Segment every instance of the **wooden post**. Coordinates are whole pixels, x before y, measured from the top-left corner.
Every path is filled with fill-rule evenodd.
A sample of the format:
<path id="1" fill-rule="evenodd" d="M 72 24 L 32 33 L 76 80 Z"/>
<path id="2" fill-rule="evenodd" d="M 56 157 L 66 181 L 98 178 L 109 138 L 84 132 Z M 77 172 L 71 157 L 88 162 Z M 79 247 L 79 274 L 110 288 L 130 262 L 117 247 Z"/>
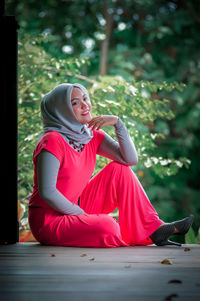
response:
<path id="1" fill-rule="evenodd" d="M 106 36 L 101 45 L 101 49 L 100 64 L 100 74 L 103 75 L 107 73 L 108 72 L 107 63 L 109 48 L 110 39 L 112 31 L 113 23 L 113 17 L 111 13 L 109 13 L 108 9 L 108 5 L 107 0 L 104 0 L 103 10 L 103 14 L 106 21 L 105 30 L 105 36 Z"/>
<path id="2" fill-rule="evenodd" d="M 0 13 L 0 28 L 1 50 L 1 66 L 0 70 L 1 74 L 1 83 L 0 81 L 1 90 L 0 97 L 1 101 L 0 134 L 0 138 L 1 144 L 0 148 L 1 168 L 1 178 L 0 182 L 1 188 L 0 217 L 0 243 L 2 244 L 17 243 L 19 236 L 18 232 L 17 209 L 17 29 L 19 28 L 16 21 L 15 16 L 5 16 L 5 2 L 1 0 Z"/>

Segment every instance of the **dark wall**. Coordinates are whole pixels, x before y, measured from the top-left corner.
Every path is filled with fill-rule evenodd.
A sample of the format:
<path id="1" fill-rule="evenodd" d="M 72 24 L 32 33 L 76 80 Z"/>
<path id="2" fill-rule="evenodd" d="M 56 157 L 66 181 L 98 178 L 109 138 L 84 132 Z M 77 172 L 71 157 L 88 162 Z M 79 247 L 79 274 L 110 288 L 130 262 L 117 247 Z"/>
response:
<path id="1" fill-rule="evenodd" d="M 14 243 L 18 241 L 17 203 L 17 32 L 18 26 L 14 16 L 5 16 L 4 5 L 3 0 L 1 3 L 0 29 L 1 41 L 1 66 L 0 70 L 1 74 L 1 93 L 0 97 L 1 101 L 0 136 L 1 145 L 0 149 L 1 167 L 1 179 L 0 183 L 1 187 L 0 225 L 0 243 Z"/>

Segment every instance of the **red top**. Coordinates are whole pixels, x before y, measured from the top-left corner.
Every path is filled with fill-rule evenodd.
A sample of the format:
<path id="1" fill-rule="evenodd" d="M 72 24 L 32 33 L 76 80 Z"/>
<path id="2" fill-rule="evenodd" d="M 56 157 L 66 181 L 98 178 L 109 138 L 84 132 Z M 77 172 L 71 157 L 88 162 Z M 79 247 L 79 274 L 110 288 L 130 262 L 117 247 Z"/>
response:
<path id="1" fill-rule="evenodd" d="M 60 166 L 58 174 L 56 188 L 70 201 L 78 205 L 78 199 L 84 189 L 89 181 L 94 171 L 96 162 L 96 154 L 99 146 L 103 140 L 105 132 L 101 130 L 94 130 L 93 132 L 94 136 L 93 137 L 88 144 L 86 144 L 82 152 L 78 152 L 70 146 L 58 132 L 54 131 L 50 131 L 45 134 L 41 139 L 37 145 L 35 149 L 33 154 L 34 172 L 34 176 L 33 191 L 29 203 L 30 206 L 37 206 L 47 208 L 50 206 L 40 197 L 38 192 L 37 175 L 37 157 L 40 152 L 45 149 L 53 154 L 60 162 Z"/>

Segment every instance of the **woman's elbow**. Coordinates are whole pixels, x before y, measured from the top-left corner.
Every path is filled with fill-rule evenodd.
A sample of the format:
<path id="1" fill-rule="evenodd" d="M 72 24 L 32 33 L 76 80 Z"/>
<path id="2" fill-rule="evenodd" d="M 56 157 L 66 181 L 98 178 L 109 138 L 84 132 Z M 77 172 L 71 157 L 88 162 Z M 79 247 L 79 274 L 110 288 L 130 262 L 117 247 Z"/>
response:
<path id="1" fill-rule="evenodd" d="M 47 199 L 47 195 L 48 195 L 46 191 L 46 190 L 40 188 L 39 190 L 38 188 L 38 192 L 40 197 L 41 198 L 45 200 Z"/>
<path id="2" fill-rule="evenodd" d="M 138 163 L 138 157 L 134 158 L 130 158 L 132 159 L 128 160 L 127 164 L 130 166 L 136 166 Z"/>
<path id="3" fill-rule="evenodd" d="M 135 162 L 130 162 L 129 161 L 128 166 L 136 166 L 138 163 L 138 161 L 133 161 Z"/>
<path id="4" fill-rule="evenodd" d="M 44 199 L 45 201 L 51 199 L 52 191 L 50 191 L 50 189 L 43 187 L 38 187 L 38 191 L 40 198 Z"/>

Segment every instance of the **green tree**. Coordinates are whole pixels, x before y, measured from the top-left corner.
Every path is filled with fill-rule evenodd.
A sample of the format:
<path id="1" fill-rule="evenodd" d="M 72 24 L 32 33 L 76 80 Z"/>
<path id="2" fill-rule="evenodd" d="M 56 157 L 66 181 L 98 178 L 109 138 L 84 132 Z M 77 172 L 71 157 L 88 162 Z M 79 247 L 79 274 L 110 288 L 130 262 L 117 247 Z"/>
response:
<path id="1" fill-rule="evenodd" d="M 42 130 L 42 124 L 40 118 L 40 103 L 42 96 L 54 87 L 62 82 L 80 82 L 87 86 L 90 93 L 93 106 L 93 114 L 97 116 L 101 114 L 108 114 L 120 116 L 127 126 L 132 137 L 134 137 L 139 156 L 140 164 L 133 169 L 140 174 L 144 167 L 151 168 L 158 176 L 162 177 L 176 174 L 180 168 L 184 166 L 188 167 L 190 163 L 188 159 L 183 157 L 178 159 L 155 156 L 156 140 L 166 138 L 162 133 L 157 132 L 151 133 L 149 125 L 154 123 L 157 118 L 170 120 L 175 117 L 170 108 L 170 101 L 166 99 L 151 99 L 152 92 L 162 93 L 162 90 L 173 91 L 174 89 L 183 90 L 183 85 L 175 83 L 169 85 L 165 82 L 158 84 L 146 81 L 141 81 L 137 82 L 134 78 L 128 81 L 119 76 L 101 76 L 91 79 L 81 74 L 81 69 L 90 62 L 85 59 L 72 58 L 67 60 L 59 60 L 49 56 L 41 46 L 43 39 L 47 39 L 47 36 L 41 36 L 36 39 L 33 39 L 26 35 L 19 43 L 19 115 L 18 119 L 19 125 L 19 140 L 18 144 L 19 148 L 19 158 L 18 162 L 19 170 L 19 198 L 23 203 L 27 205 L 32 190 L 33 176 L 32 155 L 38 136 Z M 97 161 L 97 167 L 94 173 L 97 173 L 109 160 L 100 156 Z M 114 135 L 113 129 L 108 126 L 107 131 L 110 135 Z"/>
<path id="2" fill-rule="evenodd" d="M 33 0 L 29 1 L 21 0 L 7 0 L 6 9 L 8 14 L 15 14 L 20 25 L 20 31 L 37 36 L 42 32 L 51 34 L 52 39 L 43 41 L 41 45 L 51 57 L 67 59 L 73 57 L 81 58 L 90 57 L 90 64 L 82 66 L 83 74 L 89 78 L 96 77 L 99 72 L 112 76 L 119 75 L 128 82 L 134 77 L 137 81 L 167 82 L 171 83 L 175 81 L 186 83 L 184 91 L 180 93 L 176 90 L 169 92 L 165 90 L 151 92 L 151 99 L 169 99 L 171 110 L 176 113 L 176 118 L 170 119 L 157 118 L 154 122 L 147 125 L 152 133 L 159 132 L 165 136 L 165 140 L 158 138 L 154 141 L 157 147 L 155 149 L 156 156 L 177 159 L 182 156 L 191 159 L 191 164 L 189 170 L 182 168 L 176 175 L 166 177 L 162 179 L 150 168 L 146 168 L 141 179 L 148 194 L 159 212 L 164 212 L 167 220 L 171 220 L 182 217 L 191 212 L 200 217 L 199 192 L 199 159 L 198 155 L 200 148 L 199 134 L 200 130 L 199 82 L 200 74 L 199 70 L 200 24 L 200 2 L 196 0 L 158 0 L 154 1 L 146 0 L 109 0 L 105 1 L 85 0 L 70 1 L 66 0 L 49 0 L 39 3 Z M 200 224 L 199 219 L 195 218 L 194 227 L 196 233 Z"/>

